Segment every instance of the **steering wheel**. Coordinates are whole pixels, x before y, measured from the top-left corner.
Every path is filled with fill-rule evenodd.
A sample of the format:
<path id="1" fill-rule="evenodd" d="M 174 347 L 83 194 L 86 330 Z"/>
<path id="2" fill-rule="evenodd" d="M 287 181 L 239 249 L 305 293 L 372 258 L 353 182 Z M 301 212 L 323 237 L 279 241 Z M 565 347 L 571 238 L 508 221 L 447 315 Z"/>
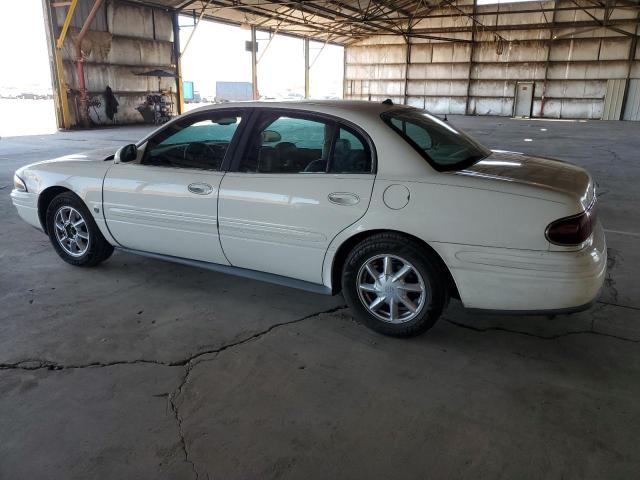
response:
<path id="1" fill-rule="evenodd" d="M 188 144 L 184 151 L 184 157 L 185 161 L 190 161 L 202 165 L 203 167 L 218 168 L 220 165 L 209 165 L 215 158 L 215 152 L 213 148 L 204 142 L 193 142 Z"/>

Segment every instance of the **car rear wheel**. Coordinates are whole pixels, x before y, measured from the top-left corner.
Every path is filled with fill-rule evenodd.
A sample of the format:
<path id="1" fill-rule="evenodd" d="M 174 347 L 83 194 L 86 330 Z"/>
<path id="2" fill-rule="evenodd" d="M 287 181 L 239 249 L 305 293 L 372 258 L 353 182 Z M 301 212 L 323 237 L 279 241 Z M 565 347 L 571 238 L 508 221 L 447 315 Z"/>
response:
<path id="1" fill-rule="evenodd" d="M 60 257 L 65 261 L 75 266 L 94 266 L 110 257 L 113 252 L 113 246 L 107 242 L 98 228 L 91 214 L 83 202 L 74 193 L 66 192 L 55 197 L 48 206 L 46 214 L 47 229 L 52 245 Z"/>
<path id="2" fill-rule="evenodd" d="M 404 236 L 393 233 L 383 233 L 369 237 L 355 247 L 347 257 L 343 271 L 342 282 L 344 296 L 357 319 L 370 328 L 386 335 L 403 337 L 421 334 L 433 326 L 439 317 L 448 299 L 446 275 L 440 262 L 420 244 Z"/>

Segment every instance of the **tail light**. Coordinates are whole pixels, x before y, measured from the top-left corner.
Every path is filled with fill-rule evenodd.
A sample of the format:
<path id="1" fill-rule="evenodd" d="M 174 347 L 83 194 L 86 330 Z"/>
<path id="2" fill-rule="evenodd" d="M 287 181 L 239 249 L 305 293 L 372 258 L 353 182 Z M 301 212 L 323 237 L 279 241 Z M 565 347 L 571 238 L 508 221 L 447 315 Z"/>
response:
<path id="1" fill-rule="evenodd" d="M 546 230 L 545 235 L 549 242 L 557 245 L 566 246 L 573 246 L 581 244 L 589 238 L 592 233 L 596 223 L 595 198 L 587 210 L 577 215 L 572 216 L 559 219 L 549 224 Z"/>

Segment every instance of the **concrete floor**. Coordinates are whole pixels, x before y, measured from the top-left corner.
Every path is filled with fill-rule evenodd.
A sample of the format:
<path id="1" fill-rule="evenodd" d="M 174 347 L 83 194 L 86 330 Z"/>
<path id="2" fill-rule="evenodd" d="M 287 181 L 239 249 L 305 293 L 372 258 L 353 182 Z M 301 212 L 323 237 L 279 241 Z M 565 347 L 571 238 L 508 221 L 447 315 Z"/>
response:
<path id="1" fill-rule="evenodd" d="M 620 122 L 566 122 L 452 117 L 449 121 L 464 128 L 488 146 L 559 157 L 588 167 L 601 185 L 600 214 L 608 234 L 610 265 L 608 280 L 600 302 L 589 312 L 554 318 L 469 315 L 454 301 L 440 322 L 425 336 L 404 341 L 380 336 L 353 322 L 340 297 L 331 298 L 119 253 L 97 269 L 72 268 L 57 257 L 45 236 L 20 221 L 8 198 L 13 169 L 30 162 L 80 150 L 124 144 L 143 135 L 143 127 L 0 139 L 0 279 L 0 478 L 99 479 L 276 478 L 443 478 L 566 479 L 637 478 L 640 470 L 640 285 L 638 274 L 640 243 L 640 124 Z"/>

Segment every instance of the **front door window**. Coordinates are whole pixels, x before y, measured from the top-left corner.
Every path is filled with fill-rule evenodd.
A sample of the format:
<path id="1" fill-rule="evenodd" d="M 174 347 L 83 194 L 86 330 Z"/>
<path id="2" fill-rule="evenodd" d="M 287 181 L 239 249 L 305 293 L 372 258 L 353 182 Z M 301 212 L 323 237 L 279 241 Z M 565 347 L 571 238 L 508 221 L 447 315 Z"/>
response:
<path id="1" fill-rule="evenodd" d="M 184 121 L 172 124 L 149 141 L 142 163 L 148 165 L 168 167 L 217 171 L 221 170 L 224 159 L 230 144 L 242 120 L 242 115 L 238 112 L 220 112 L 203 116 L 189 117 Z"/>

